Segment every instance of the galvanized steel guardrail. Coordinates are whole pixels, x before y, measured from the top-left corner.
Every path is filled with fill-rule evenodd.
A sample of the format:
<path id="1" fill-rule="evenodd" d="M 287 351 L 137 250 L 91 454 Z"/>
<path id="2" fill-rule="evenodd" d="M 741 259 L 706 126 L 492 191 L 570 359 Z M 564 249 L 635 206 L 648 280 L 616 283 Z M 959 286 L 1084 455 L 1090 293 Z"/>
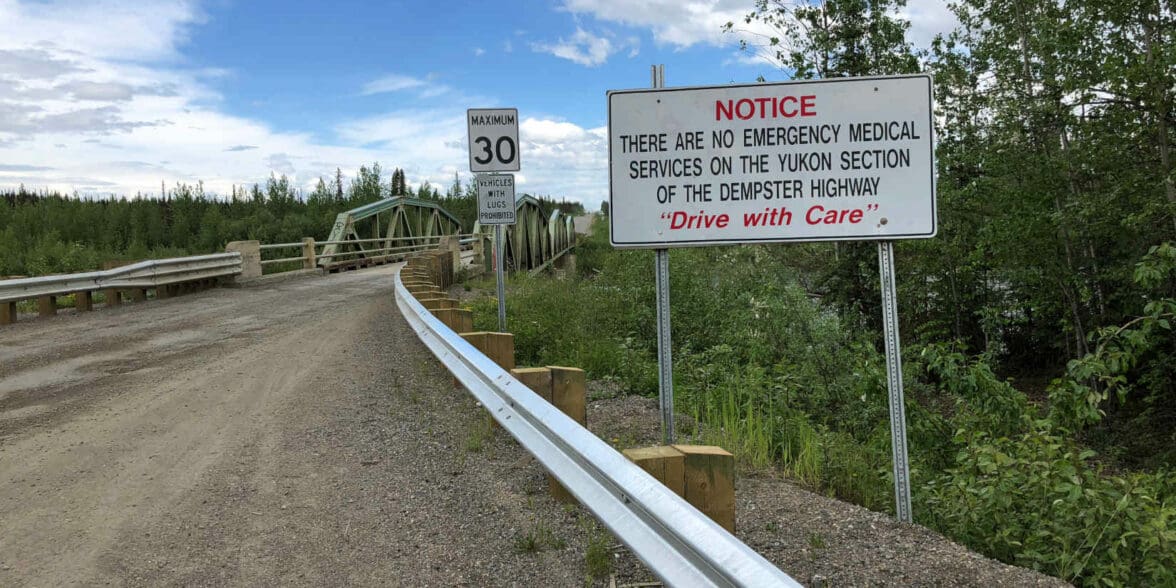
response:
<path id="1" fill-rule="evenodd" d="M 236 275 L 242 273 L 241 253 L 222 253 L 207 255 L 145 261 L 109 270 L 83 273 L 35 277 L 0 281 L 0 302 L 11 302 L 47 296 L 61 296 L 76 292 L 124 288 L 151 288 L 204 279 Z"/>
<path id="2" fill-rule="evenodd" d="M 797 586 L 801 585 L 579 424 L 540 397 L 430 314 L 406 289 L 398 272 L 395 277 L 396 299 L 402 314 L 424 343 L 493 417 L 651 570 L 669 586 L 741 586 L 756 587 Z"/>

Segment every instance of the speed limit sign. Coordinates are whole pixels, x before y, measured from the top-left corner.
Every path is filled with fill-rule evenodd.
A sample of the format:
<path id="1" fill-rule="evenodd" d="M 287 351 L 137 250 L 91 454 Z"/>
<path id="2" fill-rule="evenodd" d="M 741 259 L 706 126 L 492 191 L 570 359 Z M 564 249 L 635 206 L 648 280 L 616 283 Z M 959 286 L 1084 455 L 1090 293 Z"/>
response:
<path id="1" fill-rule="evenodd" d="M 468 109 L 467 113 L 470 154 L 470 170 L 475 173 L 486 172 L 520 171 L 517 109 L 511 108 L 501 109 Z"/>

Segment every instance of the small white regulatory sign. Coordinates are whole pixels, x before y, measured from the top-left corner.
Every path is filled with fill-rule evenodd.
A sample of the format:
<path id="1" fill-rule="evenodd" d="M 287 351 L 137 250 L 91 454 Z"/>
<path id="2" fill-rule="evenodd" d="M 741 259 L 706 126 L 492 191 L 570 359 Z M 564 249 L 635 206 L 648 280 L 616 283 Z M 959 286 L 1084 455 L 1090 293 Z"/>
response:
<path id="1" fill-rule="evenodd" d="M 510 108 L 500 109 L 469 109 L 467 113 L 469 146 L 470 150 L 470 170 L 475 173 L 486 172 L 520 171 L 519 144 L 519 126 L 517 109 Z"/>
<path id="2" fill-rule="evenodd" d="M 611 239 L 614 247 L 665 247 L 764 242 L 843 240 L 891 240 L 934 237 L 937 230 L 933 154 L 932 86 L 930 75 L 869 78 L 846 78 L 784 83 L 612 91 L 608 93 Z"/>
<path id="3" fill-rule="evenodd" d="M 483 225 L 510 225 L 516 223 L 515 193 L 515 183 L 513 174 L 480 174 L 475 177 L 478 195 L 478 221 Z"/>

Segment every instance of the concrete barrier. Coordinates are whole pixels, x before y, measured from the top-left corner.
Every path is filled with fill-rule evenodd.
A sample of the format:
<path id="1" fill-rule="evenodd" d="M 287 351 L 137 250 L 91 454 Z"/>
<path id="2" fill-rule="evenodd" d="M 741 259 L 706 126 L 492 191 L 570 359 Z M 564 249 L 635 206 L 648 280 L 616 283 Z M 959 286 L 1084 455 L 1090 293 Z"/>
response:
<path id="1" fill-rule="evenodd" d="M 237 252 L 241 254 L 242 266 L 242 273 L 237 276 L 237 280 L 246 280 L 261 277 L 262 273 L 260 242 L 255 240 L 248 241 L 234 241 L 227 244 L 225 250 L 227 252 Z"/>

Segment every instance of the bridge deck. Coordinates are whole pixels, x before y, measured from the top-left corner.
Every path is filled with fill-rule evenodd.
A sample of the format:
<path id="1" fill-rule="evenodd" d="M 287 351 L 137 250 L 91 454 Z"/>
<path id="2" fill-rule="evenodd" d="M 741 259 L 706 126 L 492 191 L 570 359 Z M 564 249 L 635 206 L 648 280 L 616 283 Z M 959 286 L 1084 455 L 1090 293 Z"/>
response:
<path id="1" fill-rule="evenodd" d="M 520 556 L 515 539 L 536 527 L 536 520 L 563 521 L 568 517 L 551 501 L 527 499 L 546 490 L 543 474 L 501 431 L 476 452 L 468 447 L 482 416 L 412 334 L 394 306 L 390 284 L 393 265 L 363 271 L 236 290 L 221 290 L 94 313 L 16 324 L 0 334 L 0 585 L 133 584 L 341 585 L 346 584 L 423 585 L 579 585 L 584 581 L 582 535 L 573 523 L 563 538 L 573 548 Z"/>

